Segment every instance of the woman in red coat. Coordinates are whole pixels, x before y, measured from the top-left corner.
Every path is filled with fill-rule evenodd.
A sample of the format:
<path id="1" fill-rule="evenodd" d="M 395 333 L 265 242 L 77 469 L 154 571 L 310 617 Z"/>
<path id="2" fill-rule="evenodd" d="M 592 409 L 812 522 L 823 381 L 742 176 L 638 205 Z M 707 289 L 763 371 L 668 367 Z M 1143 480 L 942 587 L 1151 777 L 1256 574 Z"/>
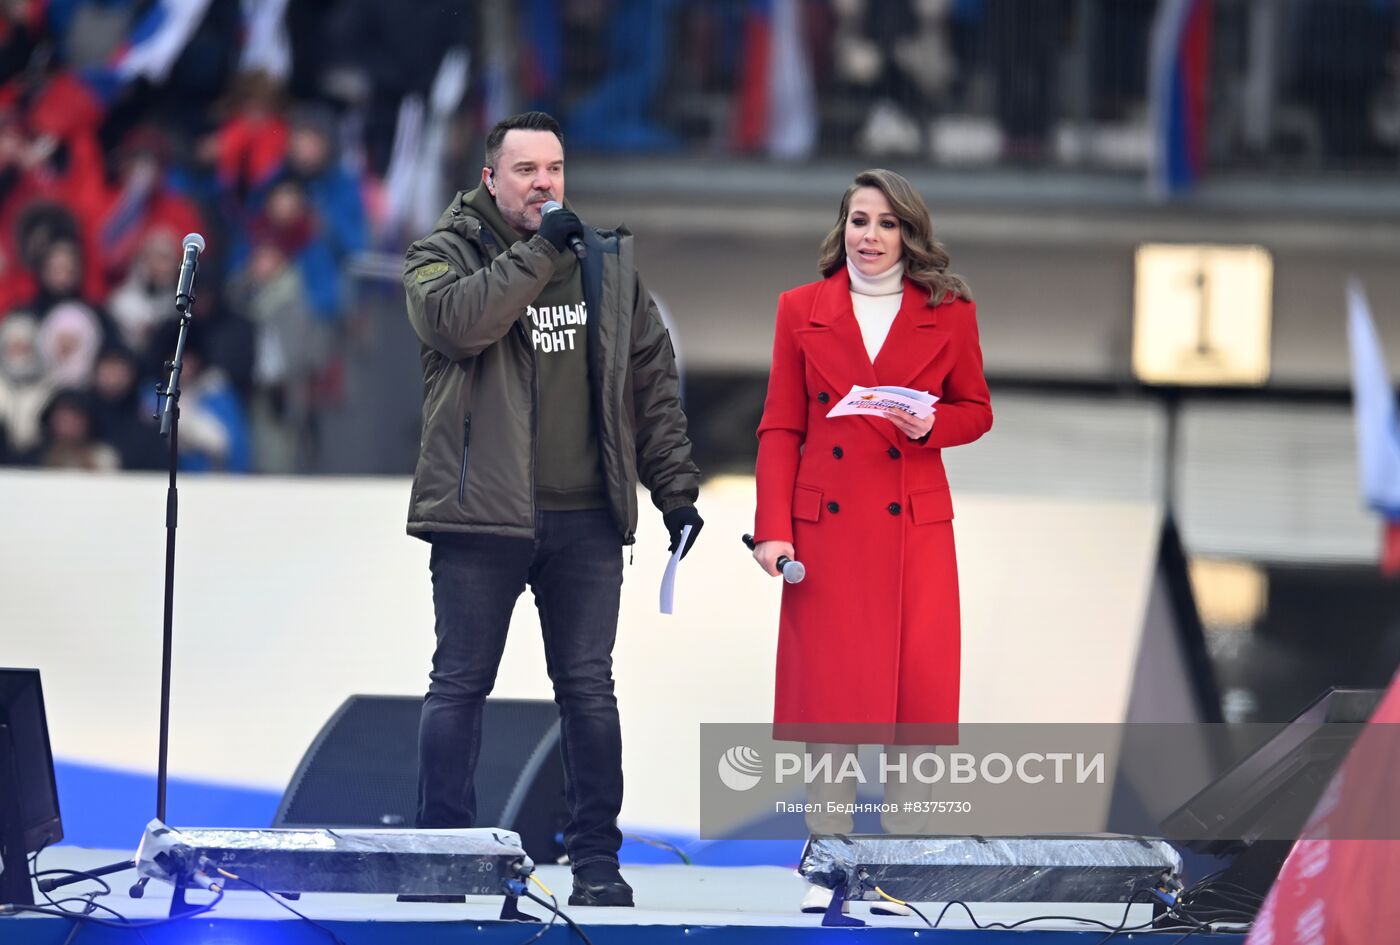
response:
<path id="1" fill-rule="evenodd" d="M 775 733 L 779 738 L 828 743 L 936 742 L 927 727 L 957 723 L 959 699 L 959 605 L 950 495 L 940 451 L 975 441 L 991 427 L 992 417 L 971 293 L 963 280 L 947 271 L 949 255 L 933 237 L 927 206 L 914 188 L 899 174 L 879 169 L 860 172 L 842 198 L 839 219 L 821 247 L 822 280 L 787 291 L 779 299 L 772 368 L 759 437 L 755 559 L 773 576 L 781 554 L 803 561 L 808 572 L 804 583 L 784 586 L 777 658 Z M 898 385 L 938 395 L 934 416 L 921 420 L 893 410 L 876 416 L 825 416 L 854 386 Z"/>
<path id="2" fill-rule="evenodd" d="M 783 587 L 775 695 L 775 738 L 805 741 L 829 754 L 857 744 L 935 744 L 949 741 L 942 728 L 958 721 L 960 653 L 959 604 L 950 494 L 940 450 L 974 441 L 990 429 L 992 416 L 970 291 L 960 278 L 948 272 L 949 256 L 933 237 L 928 209 L 916 190 L 899 174 L 877 169 L 860 172 L 842 199 L 838 221 L 822 244 L 819 267 L 825 278 L 780 295 L 768 392 L 759 433 L 755 559 L 772 576 L 782 555 L 804 562 L 806 580 Z M 855 386 L 894 385 L 938 395 L 934 416 L 918 420 L 901 412 L 828 418 L 826 413 Z M 813 832 L 849 832 L 850 817 L 807 818 Z M 814 887 L 803 907 L 820 908 L 823 891 Z M 828 792 L 854 801 L 854 783 Z"/>

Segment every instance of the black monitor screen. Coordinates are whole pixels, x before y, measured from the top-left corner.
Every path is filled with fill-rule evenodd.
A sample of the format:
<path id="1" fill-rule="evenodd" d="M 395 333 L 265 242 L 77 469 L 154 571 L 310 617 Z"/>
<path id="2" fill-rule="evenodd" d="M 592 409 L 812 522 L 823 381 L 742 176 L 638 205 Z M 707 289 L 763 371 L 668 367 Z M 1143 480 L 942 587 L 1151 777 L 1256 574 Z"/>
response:
<path id="1" fill-rule="evenodd" d="M 14 792 L 12 799 L 0 798 L 0 816 L 17 816 L 26 852 L 30 853 L 62 839 L 62 829 L 42 692 L 38 670 L 0 668 L 0 741 L 0 760 L 9 770 L 0 772 L 0 783 Z"/>

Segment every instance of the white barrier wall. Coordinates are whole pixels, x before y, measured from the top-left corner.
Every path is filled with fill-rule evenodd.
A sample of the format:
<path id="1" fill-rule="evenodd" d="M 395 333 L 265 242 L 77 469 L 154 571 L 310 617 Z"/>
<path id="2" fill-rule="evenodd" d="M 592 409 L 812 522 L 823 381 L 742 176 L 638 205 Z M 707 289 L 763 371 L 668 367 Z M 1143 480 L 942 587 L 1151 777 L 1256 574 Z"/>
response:
<path id="1" fill-rule="evenodd" d="M 425 687 L 433 633 L 426 544 L 404 535 L 409 482 L 402 479 L 225 478 L 185 476 L 180 487 L 170 768 L 173 775 L 281 791 L 313 736 L 335 708 L 351 693 L 419 694 Z M 0 470 L 0 665 L 41 668 L 54 750 L 63 759 L 143 771 L 155 770 L 161 645 L 165 478 L 133 474 L 107 476 Z M 963 718 L 968 721 L 1119 721 L 1125 718 L 1157 546 L 1158 510 L 1145 503 L 1037 499 L 960 494 L 955 496 L 964 617 Z M 692 833 L 698 829 L 698 723 L 769 720 L 779 585 L 759 571 L 737 539 L 752 526 L 753 481 L 733 479 L 708 482 L 698 506 L 707 523 L 698 545 L 680 567 L 676 616 L 659 616 L 657 590 L 667 546 L 659 515 L 645 498 L 634 565 L 627 567 L 616 665 L 628 787 L 624 819 L 630 825 Z M 551 698 L 529 592 L 521 599 L 495 692 L 502 697 Z"/>

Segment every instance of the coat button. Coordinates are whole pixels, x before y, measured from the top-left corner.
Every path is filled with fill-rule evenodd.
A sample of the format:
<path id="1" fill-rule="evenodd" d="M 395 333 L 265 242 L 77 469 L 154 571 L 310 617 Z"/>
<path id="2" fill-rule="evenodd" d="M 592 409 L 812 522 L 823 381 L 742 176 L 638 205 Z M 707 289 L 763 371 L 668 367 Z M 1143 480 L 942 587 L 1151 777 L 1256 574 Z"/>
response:
<path id="1" fill-rule="evenodd" d="M 902 454 L 898 448 L 892 446 L 887 451 L 887 455 L 892 459 L 899 459 Z"/>
<path id="2" fill-rule="evenodd" d="M 827 503 L 827 509 L 829 512 L 834 514 L 839 512 L 840 508 L 839 503 L 832 501 Z"/>
<path id="3" fill-rule="evenodd" d="M 891 515 L 898 516 L 901 511 L 901 505 L 896 502 L 892 502 L 887 507 L 888 511 Z"/>
<path id="4" fill-rule="evenodd" d="M 833 456 L 838 460 L 842 458 L 844 454 L 843 449 L 838 445 L 833 447 L 832 452 Z"/>
<path id="5" fill-rule="evenodd" d="M 827 391 L 822 391 L 818 393 L 817 398 L 820 403 L 825 404 L 829 401 L 830 397 Z"/>

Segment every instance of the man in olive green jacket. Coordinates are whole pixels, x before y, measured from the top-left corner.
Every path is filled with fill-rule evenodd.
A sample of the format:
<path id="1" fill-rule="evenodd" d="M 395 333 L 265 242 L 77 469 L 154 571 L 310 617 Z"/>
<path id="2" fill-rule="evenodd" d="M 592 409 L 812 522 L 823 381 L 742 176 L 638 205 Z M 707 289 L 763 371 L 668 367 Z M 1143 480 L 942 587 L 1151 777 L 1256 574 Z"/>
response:
<path id="1" fill-rule="evenodd" d="M 437 643 L 420 730 L 420 827 L 472 827 L 477 813 L 473 777 L 479 750 L 483 702 L 493 686 L 515 601 L 528 582 L 540 613 L 547 664 L 561 716 L 561 746 L 570 819 L 563 838 L 575 874 L 571 905 L 631 905 L 634 896 L 618 870 L 622 789 L 620 730 L 611 669 L 621 587 L 622 547 L 635 541 L 638 481 L 648 488 L 677 548 L 688 525 L 687 553 L 703 523 L 694 507 L 699 485 L 680 401 L 675 358 L 668 334 L 636 271 L 630 233 L 587 229 L 563 203 L 563 138 L 555 119 L 534 111 L 504 120 L 488 134 L 481 186 L 458 195 L 431 233 L 408 248 L 404 272 L 409 320 L 422 345 L 424 396 L 420 452 L 412 489 L 407 531 L 430 542 Z"/>

